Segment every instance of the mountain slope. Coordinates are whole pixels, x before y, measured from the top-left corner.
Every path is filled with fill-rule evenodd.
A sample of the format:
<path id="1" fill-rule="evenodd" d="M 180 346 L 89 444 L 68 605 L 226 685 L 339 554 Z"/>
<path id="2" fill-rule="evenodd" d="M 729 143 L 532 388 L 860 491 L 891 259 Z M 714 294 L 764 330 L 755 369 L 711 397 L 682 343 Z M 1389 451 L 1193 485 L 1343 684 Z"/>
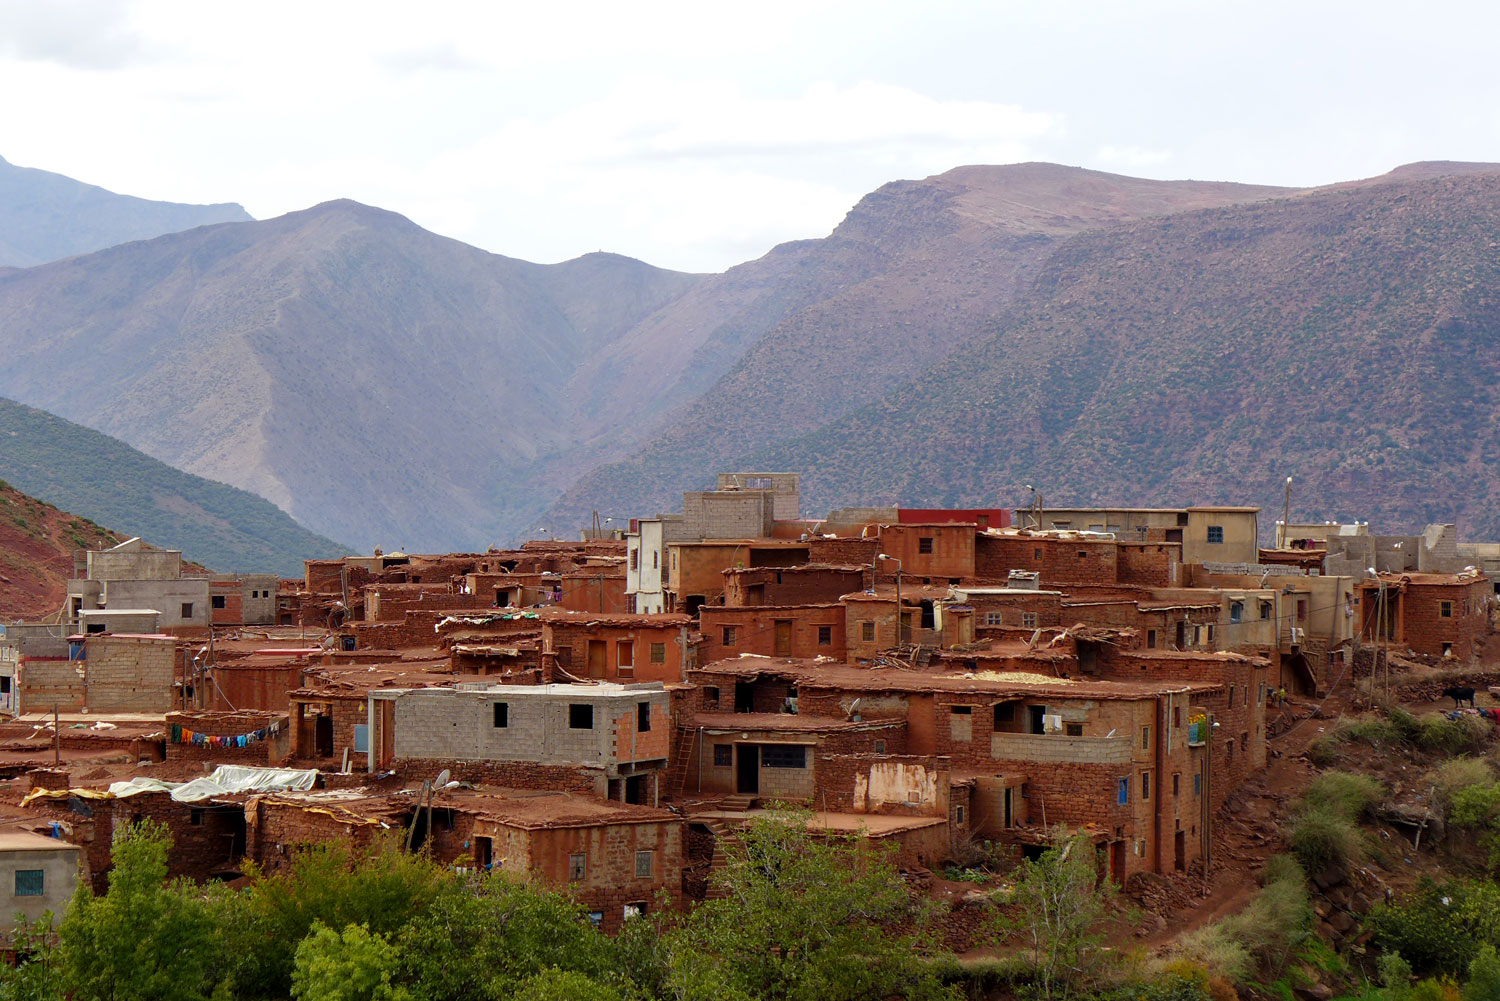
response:
<path id="1" fill-rule="evenodd" d="M 251 218 L 238 204 L 193 205 L 156 201 L 122 195 L 57 174 L 32 168 L 17 167 L 0 158 L 0 266 L 28 267 L 129 242 L 215 223 L 247 221 Z"/>
<path id="2" fill-rule="evenodd" d="M 0 399 L 0 477 L 27 494 L 91 520 L 118 526 L 159 546 L 183 550 L 186 558 L 217 570 L 301 575 L 303 559 L 332 557 L 348 551 L 337 544 L 307 531 L 270 503 L 245 491 L 183 473 L 102 434 L 9 400 Z M 96 525 L 80 520 L 64 533 L 73 549 L 95 544 Z M 29 531 L 42 524 L 35 518 L 32 525 L 16 527 Z M 72 574 L 71 555 L 62 579 Z M 0 530 L 10 511 L 0 511 Z M 32 544 L 18 541 L 17 551 Z M 0 538 L 0 552 L 8 547 Z"/>
<path id="3" fill-rule="evenodd" d="M 1357 517 L 1394 527 L 1457 519 L 1475 538 L 1500 535 L 1500 219 L 1500 165 L 1488 172 L 1406 171 L 1372 183 L 1227 208 L 1186 213 L 1083 234 L 1058 247 L 993 334 L 862 409 L 805 436 L 738 456 L 739 464 L 805 470 L 804 494 L 814 506 L 855 501 L 948 504 L 1013 503 L 1035 482 L 1050 503 L 1180 504 L 1235 501 L 1278 506 L 1283 477 L 1295 476 L 1294 516 L 1305 518 Z"/>
<path id="4" fill-rule="evenodd" d="M 558 524 L 576 523 L 592 508 L 619 514 L 668 509 L 682 490 L 693 487 L 746 453 L 812 430 L 871 401 L 986 333 L 1048 254 L 1077 233 L 1164 213 L 1257 200 L 1285 193 L 1284 189 L 1221 183 L 1151 181 L 1049 164 L 1021 164 L 1001 167 L 964 167 L 920 181 L 894 181 L 863 199 L 828 239 L 793 245 L 798 273 L 812 276 L 789 307 L 769 318 L 775 325 L 740 343 L 742 355 L 717 381 L 702 380 L 701 392 L 663 420 L 663 432 L 633 456 L 599 468 L 572 486 L 546 518 Z M 632 334 L 660 325 L 669 312 L 662 311 Z M 710 283 L 694 291 L 698 297 L 712 294 Z"/>
<path id="5" fill-rule="evenodd" d="M 564 452 L 572 442 L 577 396 L 566 388 L 581 359 L 595 356 L 634 321 L 681 295 L 700 280 L 605 254 L 547 267 L 500 257 L 428 232 L 397 215 L 343 200 L 263 222 L 205 227 L 0 276 L 0 349 L 8 352 L 0 391 L 113 435 L 172 465 L 259 493 L 320 533 L 368 546 L 437 549 L 471 547 L 495 540 L 509 512 L 539 503 L 517 472 L 540 456 Z"/>
<path id="6" fill-rule="evenodd" d="M 66 582 L 73 576 L 75 551 L 112 545 L 123 541 L 123 537 L 21 492 L 0 481 L 0 623 L 45 616 L 60 611 L 66 598 Z"/>

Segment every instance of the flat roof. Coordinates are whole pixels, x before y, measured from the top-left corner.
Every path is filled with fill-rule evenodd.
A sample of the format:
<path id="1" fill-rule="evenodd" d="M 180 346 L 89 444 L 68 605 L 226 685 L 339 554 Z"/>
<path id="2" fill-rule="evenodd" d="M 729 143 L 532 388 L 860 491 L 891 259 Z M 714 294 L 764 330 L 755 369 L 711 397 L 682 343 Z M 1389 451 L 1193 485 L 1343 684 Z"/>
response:
<path id="1" fill-rule="evenodd" d="M 647 627 L 674 628 L 692 623 L 691 616 L 678 613 L 601 613 L 571 610 L 554 606 L 534 610 L 539 621 L 552 623 L 563 622 L 587 625 L 598 625 L 627 628 Z"/>
<path id="2" fill-rule="evenodd" d="M 804 733 L 829 732 L 844 732 L 888 729 L 905 725 L 905 721 L 898 719 L 865 720 L 858 722 L 833 717 L 782 713 L 698 713 L 693 718 L 693 724 L 711 733 L 722 733 L 744 731 Z"/>
<path id="3" fill-rule="evenodd" d="M 504 695 L 509 698 L 550 697 L 564 696 L 584 698 L 623 698 L 665 693 L 665 686 L 660 682 L 642 682 L 627 684 L 612 682 L 584 683 L 553 683 L 538 685 L 515 685 L 471 680 L 473 675 L 449 676 L 448 684 L 441 686 L 384 689 L 377 693 L 379 697 L 394 696 L 420 692 L 430 692 L 457 695 Z"/>
<path id="4" fill-rule="evenodd" d="M 0 852 L 9 851 L 46 851 L 69 850 L 77 852 L 80 847 L 63 840 L 28 831 L 0 829 Z"/>
<path id="5" fill-rule="evenodd" d="M 140 608 L 142 609 L 120 608 L 122 609 L 80 609 L 78 614 L 93 616 L 128 615 L 161 615 L 160 610 Z"/>

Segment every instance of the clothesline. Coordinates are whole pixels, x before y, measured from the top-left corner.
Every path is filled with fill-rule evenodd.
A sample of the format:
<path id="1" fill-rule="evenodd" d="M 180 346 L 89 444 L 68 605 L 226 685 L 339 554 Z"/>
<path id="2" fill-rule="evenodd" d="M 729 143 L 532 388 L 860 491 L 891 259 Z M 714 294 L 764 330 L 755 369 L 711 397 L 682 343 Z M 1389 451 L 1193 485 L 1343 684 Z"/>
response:
<path id="1" fill-rule="evenodd" d="M 171 726 L 169 741 L 172 743 L 221 748 L 242 748 L 263 741 L 280 732 L 282 724 L 278 721 L 270 724 L 264 728 L 238 735 L 212 735 L 196 732 L 175 723 Z"/>

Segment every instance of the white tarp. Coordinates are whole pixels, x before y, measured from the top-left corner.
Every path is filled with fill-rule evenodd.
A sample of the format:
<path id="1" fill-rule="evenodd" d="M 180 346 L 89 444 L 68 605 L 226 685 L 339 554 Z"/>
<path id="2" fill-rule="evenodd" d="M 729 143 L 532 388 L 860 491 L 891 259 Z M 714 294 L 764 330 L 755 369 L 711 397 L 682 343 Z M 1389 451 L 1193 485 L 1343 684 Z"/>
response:
<path id="1" fill-rule="evenodd" d="M 147 792 L 168 791 L 175 802 L 198 802 L 217 796 L 249 792 L 307 791 L 313 787 L 318 773 L 316 769 L 300 770 L 224 765 L 216 768 L 210 775 L 183 783 L 169 782 L 150 777 L 139 777 L 109 785 L 109 793 L 116 798 L 125 798 Z"/>

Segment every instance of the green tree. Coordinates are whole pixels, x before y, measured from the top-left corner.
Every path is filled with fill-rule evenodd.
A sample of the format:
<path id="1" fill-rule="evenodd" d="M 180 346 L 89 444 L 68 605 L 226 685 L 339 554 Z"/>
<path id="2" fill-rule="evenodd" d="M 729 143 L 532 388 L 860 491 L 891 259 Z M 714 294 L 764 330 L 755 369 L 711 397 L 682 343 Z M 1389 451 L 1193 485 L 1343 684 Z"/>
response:
<path id="1" fill-rule="evenodd" d="M 79 1001 L 196 1001 L 213 997 L 220 988 L 226 944 L 219 932 L 219 917 L 232 904 L 226 894 L 210 894 L 186 881 L 167 882 L 170 837 L 162 825 L 147 821 L 125 829 L 113 844 L 113 864 L 107 893 L 97 898 L 81 882 L 61 924 L 57 956 L 64 994 Z"/>
<path id="2" fill-rule="evenodd" d="M 56 953 L 52 916 L 49 912 L 33 924 L 22 920 L 12 932 L 11 945 L 15 954 L 15 963 L 0 963 L 0 1001 L 51 1001 L 63 995 L 61 972 Z"/>
<path id="3" fill-rule="evenodd" d="M 1464 990 L 1464 1001 L 1500 1001 L 1500 956 L 1493 945 L 1484 945 L 1469 966 L 1468 971 L 1469 980 Z"/>
<path id="4" fill-rule="evenodd" d="M 362 925 L 349 925 L 340 933 L 318 922 L 296 948 L 291 994 L 299 1001 L 402 1001 L 410 996 L 403 990 L 392 985 L 392 977 L 396 967 L 396 948 L 380 935 L 373 935 Z"/>
<path id="5" fill-rule="evenodd" d="M 576 971 L 550 969 L 532 976 L 522 983 L 510 997 L 517 1001 L 622 1001 L 623 996 L 618 989 L 602 983 Z"/>
<path id="6" fill-rule="evenodd" d="M 794 999 L 798 1001 L 841 1001 L 898 996 L 912 1001 L 948 996 L 929 959 L 939 951 L 922 929 L 927 922 L 895 870 L 893 851 L 867 839 L 812 833 L 806 811 L 779 811 L 770 817 L 753 820 L 725 845 L 728 866 L 715 876 L 715 886 L 723 895 L 698 906 L 667 934 L 665 982 L 668 996 L 677 999 Z"/>
<path id="7" fill-rule="evenodd" d="M 1099 880 L 1096 849 L 1087 835 L 1058 831 L 1052 845 L 1037 859 L 1023 862 L 1018 872 L 1014 898 L 1019 914 L 1009 927 L 1018 927 L 1029 942 L 1044 998 L 1067 997 L 1087 972 L 1087 958 L 1102 940 L 1099 930 L 1105 916 L 1111 885 Z"/>
<path id="8" fill-rule="evenodd" d="M 401 982 L 410 984 L 414 997 L 436 1001 L 484 1001 L 511 996 L 525 980 L 551 970 L 562 970 L 604 982 L 614 979 L 611 942 L 591 926 L 581 908 L 562 894 L 546 892 L 499 873 L 466 882 L 449 884 L 425 911 L 414 918 L 401 933 Z"/>

